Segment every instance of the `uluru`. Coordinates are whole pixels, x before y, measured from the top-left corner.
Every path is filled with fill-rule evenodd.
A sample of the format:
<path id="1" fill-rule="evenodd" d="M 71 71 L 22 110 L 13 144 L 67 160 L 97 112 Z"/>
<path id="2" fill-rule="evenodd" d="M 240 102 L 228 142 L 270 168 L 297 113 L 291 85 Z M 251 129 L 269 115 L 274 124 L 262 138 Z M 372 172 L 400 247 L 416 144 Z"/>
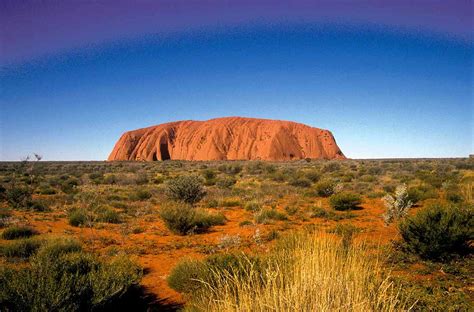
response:
<path id="1" fill-rule="evenodd" d="M 290 121 L 236 117 L 227 117 L 200 121 L 190 120 L 171 122 L 149 127 L 125 132 L 118 141 L 108 158 L 109 161 L 139 160 L 144 161 L 171 160 L 195 160 L 199 161 L 222 160 L 256 160 L 283 161 L 309 158 L 314 159 L 345 159 L 344 155 L 337 145 L 332 133 L 328 130 L 321 129 Z"/>

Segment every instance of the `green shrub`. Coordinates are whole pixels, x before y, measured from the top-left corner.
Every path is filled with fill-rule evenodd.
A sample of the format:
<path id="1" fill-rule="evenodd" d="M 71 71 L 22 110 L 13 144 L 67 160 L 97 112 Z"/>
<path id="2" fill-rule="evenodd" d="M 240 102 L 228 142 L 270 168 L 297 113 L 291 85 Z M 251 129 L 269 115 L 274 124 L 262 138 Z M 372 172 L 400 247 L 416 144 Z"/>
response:
<path id="1" fill-rule="evenodd" d="M 322 171 L 323 172 L 333 172 L 337 171 L 341 169 L 341 164 L 340 164 L 337 162 L 329 162 L 323 166 Z"/>
<path id="2" fill-rule="evenodd" d="M 106 176 L 105 175 L 103 182 L 105 184 L 116 184 L 118 183 L 118 179 L 116 175 L 115 174 L 111 174 Z"/>
<path id="3" fill-rule="evenodd" d="M 315 190 L 317 195 L 321 197 L 328 197 L 334 194 L 335 185 L 334 182 L 330 181 L 319 181 L 315 186 Z"/>
<path id="4" fill-rule="evenodd" d="M 316 206 L 311 209 L 311 217 L 316 218 L 326 218 L 328 217 L 330 213 L 334 213 L 335 212 L 330 212 L 327 210 L 321 207 Z"/>
<path id="5" fill-rule="evenodd" d="M 236 207 L 240 205 L 241 204 L 239 199 L 229 198 L 225 198 L 227 199 L 221 200 L 223 201 L 219 204 L 223 207 Z"/>
<path id="6" fill-rule="evenodd" d="M 203 285 L 201 281 L 203 281 L 210 275 L 206 266 L 202 261 L 194 260 L 186 260 L 177 264 L 173 269 L 167 279 L 167 282 L 170 287 L 175 290 L 182 293 L 194 293 L 200 289 Z"/>
<path id="7" fill-rule="evenodd" d="M 474 239 L 474 210 L 472 206 L 449 205 L 445 205 L 437 203 L 430 206 L 419 211 L 416 215 L 407 217 L 399 224 L 399 228 L 403 241 L 404 248 L 408 251 L 417 254 L 423 258 L 439 260 L 447 259 L 457 254 L 463 254 L 472 252 L 470 244 Z"/>
<path id="8" fill-rule="evenodd" d="M 4 230 L 0 237 L 3 239 L 10 240 L 22 238 L 27 238 L 37 234 L 35 230 L 30 227 L 26 226 L 13 226 Z"/>
<path id="9" fill-rule="evenodd" d="M 62 191 L 67 194 L 73 194 L 77 192 L 78 190 L 77 188 L 79 184 L 79 180 L 77 178 L 71 177 L 61 182 L 60 187 L 61 191 Z"/>
<path id="10" fill-rule="evenodd" d="M 288 177 L 283 171 L 279 170 L 269 175 L 269 178 L 274 181 L 277 182 L 282 182 L 286 181 Z"/>
<path id="11" fill-rule="evenodd" d="M 41 185 L 38 190 L 38 193 L 44 195 L 53 195 L 57 193 L 55 189 L 48 185 Z"/>
<path id="12" fill-rule="evenodd" d="M 29 205 L 29 208 L 34 211 L 39 212 L 44 212 L 49 210 L 49 208 L 45 202 L 37 200 L 32 200 Z"/>
<path id="13" fill-rule="evenodd" d="M 135 192 L 136 193 L 131 194 L 130 199 L 137 201 L 144 201 L 149 199 L 153 196 L 152 195 L 148 190 L 140 189 Z"/>
<path id="14" fill-rule="evenodd" d="M 241 172 L 243 168 L 242 165 L 238 164 L 233 165 L 229 164 L 228 165 L 224 164 L 221 164 L 217 169 L 221 172 L 226 173 L 232 175 L 236 175 Z"/>
<path id="15" fill-rule="evenodd" d="M 160 216 L 168 229 L 177 234 L 182 235 L 198 232 L 202 232 L 214 225 L 220 225 L 225 224 L 225 217 L 221 214 L 211 214 L 199 209 L 193 208 L 192 206 L 185 204 L 172 204 L 164 206 L 160 210 Z"/>
<path id="16" fill-rule="evenodd" d="M 358 195 L 353 193 L 347 192 L 340 192 L 342 193 L 335 194 L 331 196 L 329 201 L 332 208 L 339 211 L 343 211 L 357 209 L 357 208 L 361 203 L 361 197 Z"/>
<path id="17" fill-rule="evenodd" d="M 32 197 L 32 191 L 30 188 L 26 187 L 13 187 L 6 190 L 5 195 L 6 199 L 8 203 L 12 208 L 19 209 L 24 209 L 29 208 L 29 204 L 31 203 Z"/>
<path id="18" fill-rule="evenodd" d="M 29 238 L 25 239 L 21 239 L 0 247 L 0 255 L 10 258 L 21 258 L 25 259 L 29 257 L 35 253 L 39 249 L 43 242 L 36 238 Z"/>
<path id="19" fill-rule="evenodd" d="M 261 210 L 262 206 L 261 205 L 258 201 L 254 200 L 253 200 L 246 203 L 244 208 L 248 211 L 252 211 L 255 212 Z"/>
<path id="20" fill-rule="evenodd" d="M 311 180 L 305 177 L 298 177 L 300 178 L 293 179 L 289 184 L 296 187 L 301 187 L 306 188 L 311 186 L 312 184 Z"/>
<path id="21" fill-rule="evenodd" d="M 410 187 L 408 190 L 408 200 L 415 204 L 421 201 L 432 198 L 437 198 L 438 194 L 436 190 L 431 186 L 425 185 L 421 185 L 423 186 L 414 187 Z"/>
<path id="22" fill-rule="evenodd" d="M 194 294 L 207 285 L 215 285 L 217 281 L 215 272 L 220 272 L 223 279 L 229 273 L 239 276 L 244 276 L 249 273 L 251 269 L 258 271 L 263 267 L 263 261 L 256 257 L 252 257 L 241 254 L 222 254 L 210 256 L 203 261 L 191 260 L 184 260 L 176 265 L 171 272 L 167 280 L 169 286 L 176 291 L 187 294 Z"/>
<path id="23" fill-rule="evenodd" d="M 167 187 L 167 194 L 170 199 L 183 202 L 188 204 L 193 205 L 200 201 L 206 194 L 206 192 L 203 186 L 201 179 L 197 176 L 180 176 L 169 181 Z"/>
<path id="24" fill-rule="evenodd" d="M 291 216 L 295 215 L 299 210 L 298 206 L 290 205 L 286 206 L 284 207 L 286 208 L 284 208 L 287 214 Z"/>
<path id="25" fill-rule="evenodd" d="M 274 209 L 263 209 L 261 210 L 255 214 L 255 222 L 261 224 L 267 223 L 271 220 L 287 220 L 287 216 L 283 213 L 281 213 Z"/>
<path id="26" fill-rule="evenodd" d="M 460 203 L 464 201 L 464 199 L 461 193 L 460 193 L 456 191 L 452 191 L 450 190 L 446 192 L 446 198 L 449 202 L 454 203 Z"/>
<path id="27" fill-rule="evenodd" d="M 125 256 L 116 257 L 111 262 L 103 262 L 91 254 L 82 252 L 76 248 L 67 248 L 71 243 L 62 244 L 59 240 L 47 244 L 39 250 L 37 254 L 30 259 L 30 266 L 18 269 L 0 268 L 0 305 L 8 311 L 86 311 L 104 309 L 111 303 L 122 296 L 125 292 L 138 283 L 141 278 L 141 269 Z"/>
<path id="28" fill-rule="evenodd" d="M 337 213 L 332 210 L 327 210 L 323 208 L 319 207 L 313 207 L 311 213 L 311 217 L 316 218 L 322 218 L 327 220 L 338 221 L 346 219 L 351 219 L 357 217 L 357 215 L 351 212 Z"/>
<path id="29" fill-rule="evenodd" d="M 217 175 L 216 172 L 211 169 L 206 169 L 205 171 L 204 169 L 203 175 L 206 181 L 206 185 L 213 185 L 215 184 L 215 180 Z"/>
<path id="30" fill-rule="evenodd" d="M 41 246 L 41 247 L 36 255 L 42 256 L 46 256 L 54 258 L 60 257 L 62 255 L 69 253 L 82 251 L 82 247 L 80 243 L 74 239 L 66 238 L 55 238 L 57 239 L 52 239 L 45 242 Z"/>
<path id="31" fill-rule="evenodd" d="M 97 221 L 102 222 L 117 224 L 122 222 L 120 215 L 118 212 L 110 208 L 105 208 L 104 210 L 100 211 L 100 213 L 98 215 Z"/>
<path id="32" fill-rule="evenodd" d="M 219 206 L 219 202 L 215 199 L 210 199 L 209 201 L 208 199 L 207 206 L 209 208 L 215 208 Z"/>
<path id="33" fill-rule="evenodd" d="M 239 224 L 240 227 L 251 226 L 254 224 L 252 222 L 248 220 L 243 220 L 245 221 L 241 221 Z"/>
<path id="34" fill-rule="evenodd" d="M 235 178 L 231 177 L 226 177 L 217 180 L 216 185 L 221 188 L 225 188 L 228 189 L 235 185 L 237 181 Z"/>
<path id="35" fill-rule="evenodd" d="M 310 180 L 310 181 L 314 183 L 319 181 L 320 177 L 320 173 L 319 172 L 315 170 L 312 170 L 305 173 L 305 177 Z"/>
<path id="36" fill-rule="evenodd" d="M 84 209 L 72 209 L 69 213 L 68 217 L 69 223 L 70 225 L 78 227 L 87 225 L 87 223 L 90 223 L 94 221 L 94 219 L 91 213 L 89 213 Z"/>

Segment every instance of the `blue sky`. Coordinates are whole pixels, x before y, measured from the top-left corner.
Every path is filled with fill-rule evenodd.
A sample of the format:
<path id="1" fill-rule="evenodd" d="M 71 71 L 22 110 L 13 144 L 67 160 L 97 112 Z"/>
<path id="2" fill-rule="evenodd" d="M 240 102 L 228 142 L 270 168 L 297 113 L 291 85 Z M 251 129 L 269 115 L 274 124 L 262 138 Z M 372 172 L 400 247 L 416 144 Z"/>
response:
<path id="1" fill-rule="evenodd" d="M 432 32 L 401 31 L 395 27 L 366 24 L 353 25 L 330 23 L 254 23 L 229 27 L 210 27 L 167 34 L 149 34 L 95 44 L 3 65 L 0 73 L 1 93 L 0 160 L 17 160 L 33 152 L 42 154 L 46 160 L 105 160 L 123 131 L 176 120 L 193 119 L 203 120 L 216 117 L 239 116 L 289 120 L 331 130 L 345 155 L 352 158 L 426 157 L 463 157 L 473 152 L 472 127 L 472 108 L 473 50 L 472 41 Z"/>

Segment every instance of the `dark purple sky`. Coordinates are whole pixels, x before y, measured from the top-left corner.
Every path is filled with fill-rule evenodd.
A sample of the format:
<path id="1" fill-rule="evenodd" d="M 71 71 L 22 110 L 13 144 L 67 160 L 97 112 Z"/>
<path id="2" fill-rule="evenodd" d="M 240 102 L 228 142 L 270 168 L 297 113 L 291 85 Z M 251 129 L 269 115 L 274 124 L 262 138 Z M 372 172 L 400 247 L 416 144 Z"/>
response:
<path id="1" fill-rule="evenodd" d="M 201 120 L 226 116 L 242 116 L 290 120 L 331 130 L 346 156 L 356 158 L 425 157 L 460 157 L 473 153 L 473 88 L 472 0 L 407 1 L 403 0 L 382 1 L 331 0 L 327 1 L 219 1 L 67 0 L 44 1 L 0 0 L 0 160 L 18 160 L 33 152 L 41 154 L 48 160 L 93 160 L 106 159 L 115 142 L 124 131 L 176 120 L 196 119 Z"/>
<path id="2" fill-rule="evenodd" d="M 336 23 L 353 25 L 370 24 L 393 27 L 403 31 L 434 34 L 452 37 L 465 41 L 472 40 L 472 1 L 467 0 L 411 1 L 400 0 L 358 1 L 225 1 L 176 1 L 126 1 L 114 0 L 92 1 L 35 1 L 1 0 L 0 7 L 1 47 L 0 63 L 19 63 L 50 54 L 59 53 L 74 49 L 98 45 L 112 41 L 135 38 L 152 34 L 169 35 L 202 28 L 209 29 L 253 23 L 267 24 L 292 22 L 321 23 Z"/>

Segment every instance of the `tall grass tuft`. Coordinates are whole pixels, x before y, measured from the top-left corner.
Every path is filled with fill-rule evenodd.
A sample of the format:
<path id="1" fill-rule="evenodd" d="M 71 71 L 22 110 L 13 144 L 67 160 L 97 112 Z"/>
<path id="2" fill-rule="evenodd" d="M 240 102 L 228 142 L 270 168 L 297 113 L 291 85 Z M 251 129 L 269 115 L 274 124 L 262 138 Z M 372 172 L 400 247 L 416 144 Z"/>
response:
<path id="1" fill-rule="evenodd" d="M 190 311 L 365 311 L 399 311 L 408 309 L 399 293 L 399 289 L 392 284 L 375 255 L 371 255 L 367 248 L 363 244 L 344 246 L 340 240 L 322 233 L 310 234 L 295 233 L 280 240 L 275 249 L 265 261 L 265 265 L 246 265 L 240 270 L 214 270 L 213 283 L 203 283 L 202 289 L 193 294 L 191 302 L 186 308 Z"/>

